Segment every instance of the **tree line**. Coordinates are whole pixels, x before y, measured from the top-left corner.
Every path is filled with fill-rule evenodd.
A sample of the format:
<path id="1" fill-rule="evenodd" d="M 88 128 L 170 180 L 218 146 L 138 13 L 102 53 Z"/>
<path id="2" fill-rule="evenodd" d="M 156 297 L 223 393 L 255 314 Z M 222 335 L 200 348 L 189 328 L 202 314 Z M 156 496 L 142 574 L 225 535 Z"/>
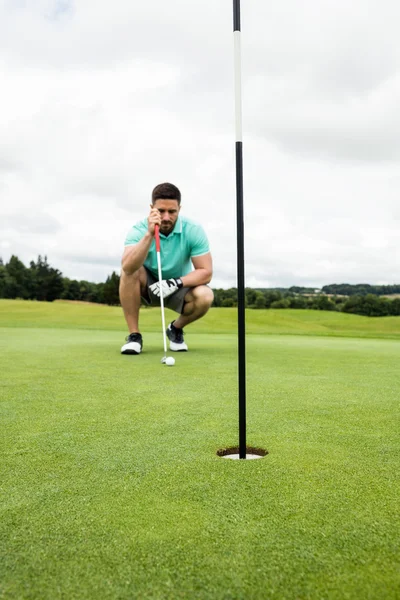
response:
<path id="1" fill-rule="evenodd" d="M 119 277 L 115 272 L 103 283 L 94 283 L 84 280 L 75 280 L 64 277 L 60 271 L 50 266 L 46 257 L 38 256 L 37 261 L 31 261 L 28 268 L 18 257 L 13 255 L 5 265 L 0 257 L 0 298 L 34 300 L 50 302 L 59 299 L 82 301 L 114 305 L 119 303 L 118 293 Z"/>
<path id="2" fill-rule="evenodd" d="M 384 296 L 392 294 L 400 294 L 400 285 L 376 286 L 365 284 L 331 284 L 318 290 L 296 286 L 288 288 L 260 289 L 246 288 L 245 293 L 246 307 L 253 309 L 282 309 L 289 308 L 337 311 L 370 316 L 400 315 L 400 297 L 388 298 Z M 104 283 L 94 283 L 84 280 L 75 280 L 64 277 L 60 271 L 50 266 L 46 257 L 39 256 L 26 267 L 23 262 L 13 255 L 5 265 L 0 257 L 0 298 L 51 301 L 59 299 L 91 302 L 112 305 L 119 305 L 119 275 L 115 272 L 108 276 Z M 214 307 L 237 307 L 237 287 L 229 289 L 214 289 Z"/>
<path id="3" fill-rule="evenodd" d="M 354 285 L 346 284 L 331 284 L 322 287 L 321 292 L 329 294 L 352 296 L 356 295 L 365 296 L 369 294 L 380 296 L 400 294 L 400 284 L 386 285 L 381 285 L 359 284 Z"/>
<path id="4" fill-rule="evenodd" d="M 288 308 L 299 309 L 308 309 L 334 311 L 357 314 L 368 316 L 400 316 L 400 297 L 392 299 L 372 294 L 344 296 L 327 295 L 321 291 L 317 293 L 302 293 L 279 289 L 256 289 L 246 288 L 245 293 L 246 307 L 254 309 L 284 309 Z M 237 288 L 226 289 L 214 289 L 214 306 L 237 307 Z"/>

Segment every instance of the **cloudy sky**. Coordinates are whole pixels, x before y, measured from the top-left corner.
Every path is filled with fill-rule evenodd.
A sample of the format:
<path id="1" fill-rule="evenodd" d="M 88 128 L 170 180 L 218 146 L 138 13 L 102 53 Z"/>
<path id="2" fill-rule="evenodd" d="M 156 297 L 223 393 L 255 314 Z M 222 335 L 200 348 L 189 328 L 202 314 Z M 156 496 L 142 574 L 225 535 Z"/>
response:
<path id="1" fill-rule="evenodd" d="M 228 287 L 236 285 L 236 245 L 234 147 L 235 143 L 232 0 L 113 0 L 0 0 L 0 255 L 6 262 L 13 253 L 26 263 L 45 253 L 51 265 L 70 278 L 104 281 L 111 272 L 119 269 L 125 235 L 133 223 L 147 215 L 152 187 L 163 181 L 173 181 L 182 190 L 182 213 L 204 225 L 210 240 L 214 261 L 213 287 Z M 249 286 L 323 285 L 330 283 L 400 283 L 400 49 L 398 34 L 400 6 L 397 0 L 281 0 L 242 0 L 242 59 L 246 281 Z"/>

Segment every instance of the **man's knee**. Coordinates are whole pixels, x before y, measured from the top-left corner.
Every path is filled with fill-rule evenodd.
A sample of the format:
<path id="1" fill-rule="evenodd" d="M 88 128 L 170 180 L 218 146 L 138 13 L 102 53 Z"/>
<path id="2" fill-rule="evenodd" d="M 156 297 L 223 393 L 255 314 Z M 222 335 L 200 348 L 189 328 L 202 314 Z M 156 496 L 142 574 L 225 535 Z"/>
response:
<path id="1" fill-rule="evenodd" d="M 192 295 L 192 300 L 196 305 L 209 308 L 213 302 L 214 296 L 213 291 L 209 287 L 205 285 L 201 285 L 194 288 L 190 291 L 191 297 Z"/>
<path id="2" fill-rule="evenodd" d="M 127 271 L 122 268 L 120 278 L 125 280 L 128 281 L 132 281 L 138 279 L 136 278 L 140 278 L 140 268 L 137 270 L 133 272 L 131 272 Z"/>
<path id="3" fill-rule="evenodd" d="M 207 286 L 203 286 L 203 297 L 205 304 L 209 307 L 211 307 L 212 304 L 214 299 L 214 295 L 212 289 Z"/>
<path id="4" fill-rule="evenodd" d="M 145 293 L 147 286 L 147 272 L 143 266 L 137 270 L 132 273 L 129 273 L 123 270 L 122 268 L 120 278 L 120 286 L 131 286 L 137 284 L 138 281 L 140 284 L 141 294 Z"/>

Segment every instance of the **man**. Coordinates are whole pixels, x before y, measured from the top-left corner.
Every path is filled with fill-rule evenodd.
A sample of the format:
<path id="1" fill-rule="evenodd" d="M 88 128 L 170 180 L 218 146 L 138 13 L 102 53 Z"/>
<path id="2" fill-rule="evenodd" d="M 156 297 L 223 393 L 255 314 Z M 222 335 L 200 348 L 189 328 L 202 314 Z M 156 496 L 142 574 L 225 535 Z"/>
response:
<path id="1" fill-rule="evenodd" d="M 148 218 L 137 223 L 127 234 L 122 261 L 122 269 L 120 281 L 120 299 L 129 333 L 125 343 L 120 350 L 122 354 L 140 354 L 143 347 L 143 341 L 139 326 L 139 311 L 142 297 L 149 305 L 160 305 L 160 294 L 163 293 L 164 305 L 178 313 L 179 317 L 168 325 L 167 332 L 171 351 L 187 351 L 188 347 L 184 340 L 183 328 L 205 315 L 213 302 L 213 291 L 207 286 L 212 276 L 212 261 L 207 238 L 201 226 L 180 215 L 181 203 L 181 193 L 177 187 L 169 183 L 164 183 L 155 187 L 152 193 L 152 202 Z M 163 281 L 160 289 L 158 277 L 157 257 L 154 238 L 156 224 L 160 229 L 161 260 L 163 272 Z"/>

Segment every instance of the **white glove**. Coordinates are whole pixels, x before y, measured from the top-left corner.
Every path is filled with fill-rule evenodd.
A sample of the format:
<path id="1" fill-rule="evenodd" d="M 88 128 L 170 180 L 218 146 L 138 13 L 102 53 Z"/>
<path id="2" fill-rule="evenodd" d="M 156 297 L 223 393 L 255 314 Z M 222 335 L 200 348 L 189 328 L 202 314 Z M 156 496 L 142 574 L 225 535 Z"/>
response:
<path id="1" fill-rule="evenodd" d="M 161 287 L 159 280 L 148 287 L 155 296 L 160 297 L 160 286 L 161 288 L 161 292 L 164 299 L 168 297 L 179 289 L 183 287 L 182 279 L 178 278 L 170 278 L 172 279 L 162 280 L 161 283 Z"/>

